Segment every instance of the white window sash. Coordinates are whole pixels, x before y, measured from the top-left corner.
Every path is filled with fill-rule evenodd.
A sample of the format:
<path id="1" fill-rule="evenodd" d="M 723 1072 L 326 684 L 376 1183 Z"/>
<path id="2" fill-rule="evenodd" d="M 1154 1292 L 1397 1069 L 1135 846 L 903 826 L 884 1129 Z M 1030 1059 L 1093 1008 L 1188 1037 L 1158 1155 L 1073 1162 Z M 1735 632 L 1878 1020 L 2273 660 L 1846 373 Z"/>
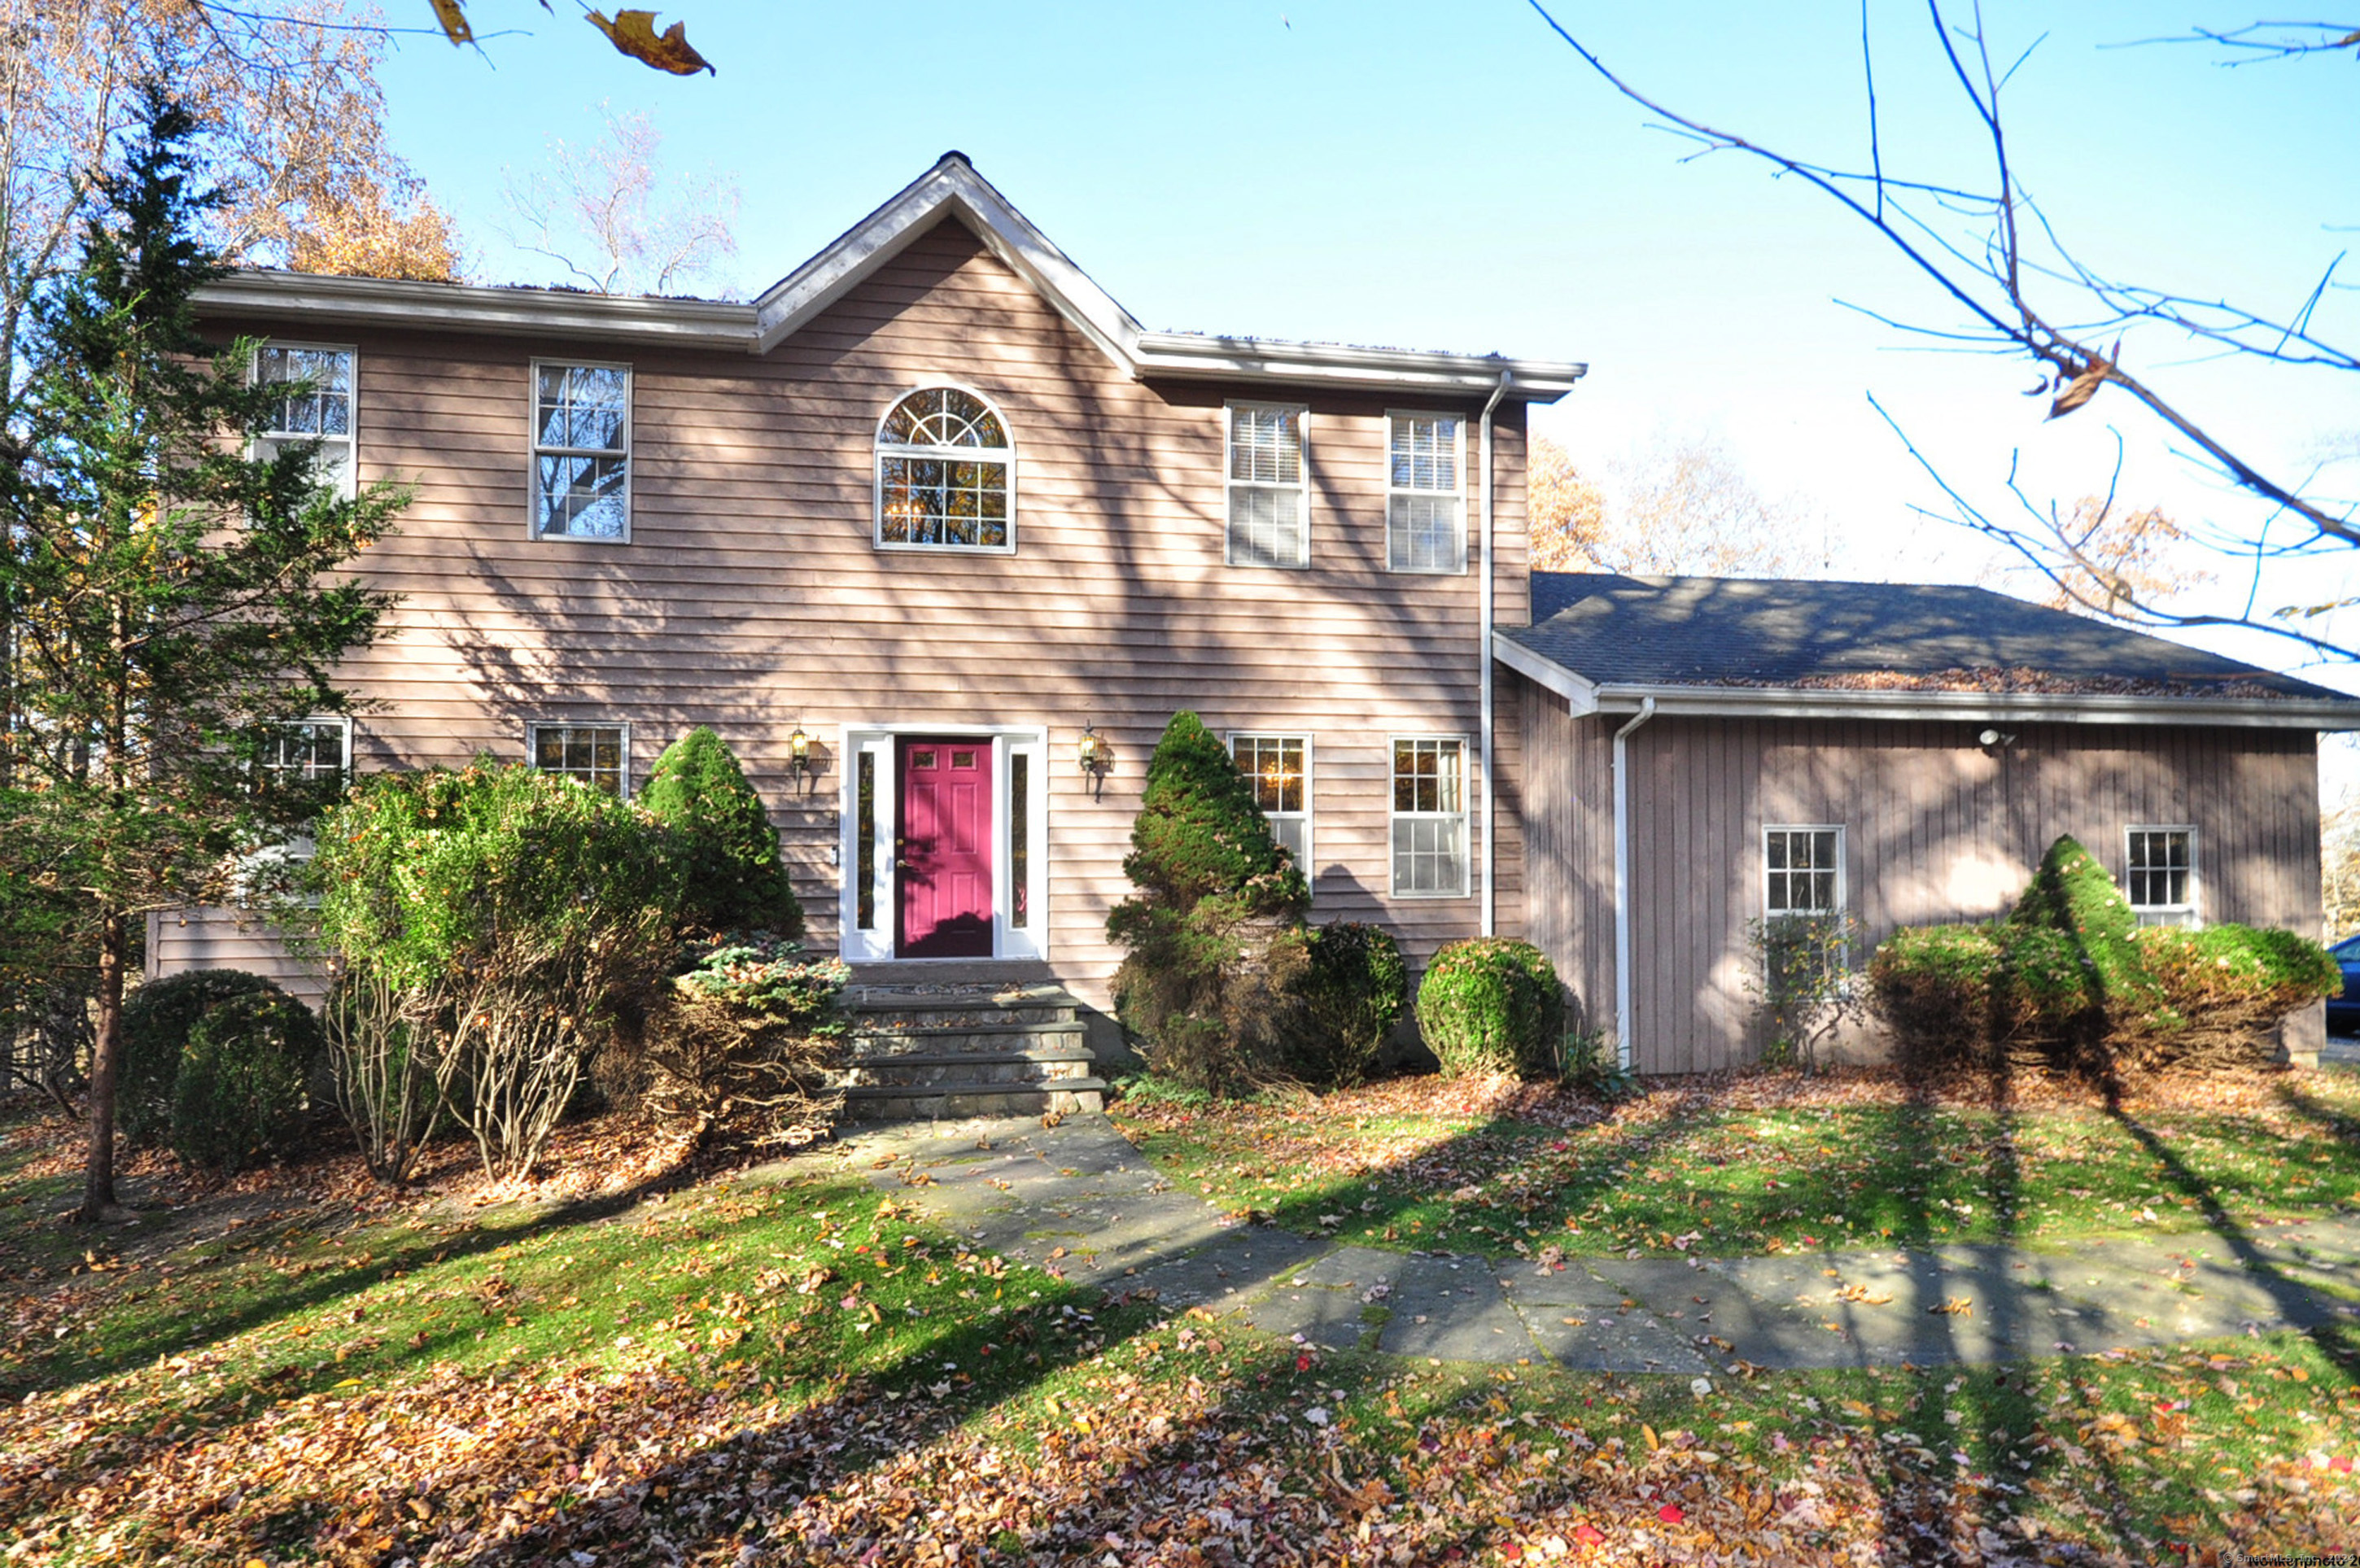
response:
<path id="1" fill-rule="evenodd" d="M 283 386 L 294 383 L 263 377 L 263 354 L 273 349 L 344 356 L 345 363 L 345 430 L 340 436 L 277 429 L 257 431 L 250 451 L 257 459 L 272 458 L 280 448 L 302 441 L 316 441 L 319 448 L 316 471 L 341 499 L 352 500 L 356 494 L 359 354 L 355 345 L 348 344 L 270 340 L 257 345 L 246 370 L 251 386 Z"/>
<path id="2" fill-rule="evenodd" d="M 1780 823 L 1765 825 L 1761 835 L 1762 907 L 1765 918 L 1775 919 L 1793 915 L 1819 918 L 1843 915 L 1849 908 L 1846 866 L 1848 857 L 1844 824 L 1836 823 Z M 1787 877 L 1790 894 L 1795 876 L 1811 876 L 1823 872 L 1832 872 L 1832 905 L 1825 909 L 1774 909 L 1771 890 L 1778 876 Z M 1781 835 L 1832 833 L 1832 865 L 1822 868 L 1815 864 L 1798 872 L 1793 864 L 1790 836 L 1787 866 L 1773 868 L 1769 849 L 1774 839 Z"/>
<path id="3" fill-rule="evenodd" d="M 2201 887 L 2198 830 L 2191 824 L 2160 824 L 2135 823 L 2125 828 L 2123 887 L 2129 905 L 2144 924 L 2192 924 L 2198 921 Z M 2140 835 L 2185 837 L 2187 860 L 2184 868 L 2153 862 L 2142 868 L 2133 855 Z M 2177 903 L 2139 902 L 2137 882 L 2142 869 L 2149 877 L 2167 877 L 2174 870 L 2181 871 L 2185 897 Z"/>
<path id="4" fill-rule="evenodd" d="M 1469 571 L 1466 509 L 1465 419 L 1461 415 L 1441 411 L 1388 410 L 1384 458 L 1387 485 L 1386 513 L 1386 556 L 1388 572 L 1407 574 L 1463 575 Z M 1452 422 L 1450 460 L 1454 483 L 1448 487 L 1396 485 L 1393 469 L 1393 441 L 1403 425 L 1446 420 Z M 1404 517 L 1420 502 L 1443 503 L 1449 520 L 1450 544 L 1446 562 L 1420 565 L 1408 559 Z"/>
<path id="5" fill-rule="evenodd" d="M 1225 563 L 1229 566 L 1302 571 L 1309 565 L 1309 474 L 1311 452 L 1311 421 L 1307 407 L 1293 404 L 1234 401 L 1225 405 L 1222 459 L 1225 491 Z M 1276 413 L 1294 415 L 1298 452 L 1297 474 L 1294 483 L 1235 478 L 1239 414 Z M 1240 496 L 1269 496 L 1273 501 L 1272 515 L 1275 525 L 1282 506 L 1293 511 L 1294 559 L 1262 560 L 1240 552 Z"/>
<path id="6" fill-rule="evenodd" d="M 1387 736 L 1388 883 L 1393 897 L 1404 898 L 1462 898 L 1471 895 L 1473 855 L 1467 786 L 1471 768 L 1471 747 L 1464 735 L 1401 735 Z M 1398 749 L 1403 745 L 1456 746 L 1455 754 L 1442 751 L 1438 756 L 1456 756 L 1455 768 L 1447 773 L 1437 768 L 1437 789 L 1458 800 L 1456 810 L 1403 811 L 1396 806 L 1400 781 Z M 1444 851 L 1418 847 L 1419 827 L 1430 824 L 1448 831 L 1454 843 L 1448 852 L 1457 872 L 1455 886 L 1422 888 L 1404 887 L 1402 874 L 1404 829 L 1410 841 L 1406 854 L 1438 858 Z"/>
<path id="7" fill-rule="evenodd" d="M 545 732 L 563 730 L 611 730 L 617 734 L 618 799 L 630 800 L 633 790 L 632 747 L 631 725 L 627 722 L 595 720 L 535 721 L 527 724 L 526 762 L 537 770 L 588 783 L 595 774 L 564 768 L 542 768 L 539 761 L 540 737 Z"/>
<path id="8" fill-rule="evenodd" d="M 634 525 L 636 373 L 630 364 L 576 359 L 535 358 L 529 363 L 527 390 L 529 448 L 527 516 L 529 535 L 535 539 L 558 539 L 596 545 L 629 544 Z M 623 378 L 619 446 L 595 448 L 552 444 L 541 441 L 541 378 L 544 369 L 617 371 Z M 620 489 L 622 525 L 618 533 L 609 536 L 544 530 L 541 525 L 544 495 L 541 466 L 543 458 L 603 458 L 619 461 L 624 474 Z"/>
<path id="9" fill-rule="evenodd" d="M 1230 732 L 1226 738 L 1233 763 L 1237 762 L 1240 743 L 1295 744 L 1302 757 L 1301 809 L 1291 811 L 1264 809 L 1263 814 L 1273 826 L 1273 835 L 1294 852 L 1296 866 L 1307 878 L 1313 875 L 1312 857 L 1314 850 L 1314 738 L 1311 734 L 1257 730 Z"/>
<path id="10" fill-rule="evenodd" d="M 888 401 L 872 441 L 873 546 L 877 550 L 939 553 L 1015 554 L 1017 546 L 1018 456 L 1008 418 L 994 401 L 964 384 L 936 379 L 905 388 Z M 1003 544 L 962 544 L 887 539 L 885 466 L 889 459 L 925 462 L 987 463 L 1000 465 L 1006 504 L 1003 518 Z M 976 399 L 993 417 L 1010 443 L 997 447 L 936 446 L 887 441 L 882 432 L 895 412 L 912 397 L 924 392 L 947 388 Z"/>

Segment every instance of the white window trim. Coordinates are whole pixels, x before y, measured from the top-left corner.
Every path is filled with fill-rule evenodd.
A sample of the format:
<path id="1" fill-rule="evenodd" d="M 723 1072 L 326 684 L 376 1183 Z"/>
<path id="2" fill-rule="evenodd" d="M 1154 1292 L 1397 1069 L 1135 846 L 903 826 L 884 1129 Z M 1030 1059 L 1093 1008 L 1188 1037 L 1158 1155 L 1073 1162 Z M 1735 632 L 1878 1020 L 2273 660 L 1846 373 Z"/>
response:
<path id="1" fill-rule="evenodd" d="M 536 760 L 538 750 L 537 738 L 540 732 L 548 729 L 589 728 L 614 728 L 621 731 L 620 752 L 620 799 L 627 800 L 633 797 L 635 781 L 633 764 L 632 726 L 628 722 L 599 718 L 535 720 L 526 724 L 525 763 L 537 771 L 550 771 L 553 776 L 569 778 L 573 775 L 540 769 Z"/>
<path id="2" fill-rule="evenodd" d="M 338 353 L 349 355 L 351 366 L 346 433 L 342 438 L 310 437 L 295 432 L 259 431 L 249 444 L 248 457 L 260 457 L 262 442 L 317 439 L 323 449 L 341 443 L 345 456 L 338 492 L 342 499 L 353 500 L 357 495 L 357 441 L 360 405 L 359 387 L 361 356 L 355 344 L 269 339 L 257 343 L 246 368 L 249 386 L 265 386 L 259 372 L 262 351 L 272 348 L 321 353 Z"/>
<path id="3" fill-rule="evenodd" d="M 1385 570 L 1392 574 L 1466 576 L 1470 570 L 1468 497 L 1469 477 L 1466 463 L 1466 415 L 1452 410 L 1401 408 L 1385 411 L 1383 460 L 1386 483 L 1385 509 Z M 1459 485 L 1451 494 L 1459 508 L 1457 548 L 1458 565 L 1454 568 L 1396 567 L 1393 565 L 1392 502 L 1395 495 L 1435 496 L 1445 492 L 1395 486 L 1393 482 L 1392 433 L 1396 419 L 1443 419 L 1454 420 L 1456 449 L 1453 461 Z"/>
<path id="4" fill-rule="evenodd" d="M 339 767 L 342 779 L 348 784 L 352 779 L 352 757 L 354 733 L 353 722 L 349 714 L 326 713 L 308 715 L 273 722 L 281 727 L 300 724 L 317 726 L 334 726 L 340 735 Z"/>
<path id="5" fill-rule="evenodd" d="M 1843 823 L 1765 822 L 1759 838 L 1761 878 L 1757 887 L 1764 919 L 1774 919 L 1798 913 L 1808 918 L 1841 917 L 1849 912 L 1848 836 Z M 1832 909 L 1821 911 L 1771 910 L 1769 890 L 1772 871 L 1766 851 L 1773 833 L 1834 833 L 1835 904 Z"/>
<path id="6" fill-rule="evenodd" d="M 526 390 L 527 412 L 527 472 L 526 520 L 529 538 L 537 542 L 552 541 L 598 546 L 629 545 L 635 524 L 634 497 L 637 470 L 635 416 L 637 379 L 634 366 L 630 363 L 554 356 L 531 358 L 529 365 Z M 597 456 L 613 455 L 606 450 L 543 447 L 540 441 L 539 376 L 544 366 L 621 371 L 625 377 L 621 453 L 626 475 L 622 497 L 624 517 L 622 533 L 613 538 L 562 533 L 546 533 L 540 530 L 540 458 L 544 454 Z"/>
<path id="7" fill-rule="evenodd" d="M 2132 870 L 2130 849 L 2133 835 L 2143 833 L 2186 833 L 2189 846 L 2188 900 L 2180 905 L 2129 904 L 2136 915 L 2186 915 L 2191 923 L 2202 923 L 2202 889 L 2201 835 L 2195 824 L 2183 822 L 2136 822 L 2126 825 L 2123 836 L 2124 857 L 2121 885 L 2128 902 Z"/>
<path id="8" fill-rule="evenodd" d="M 242 907 L 251 904 L 255 882 L 254 873 L 267 866 L 295 866 L 307 862 L 316 855 L 316 839 L 310 831 L 290 833 L 279 843 L 243 856 L 235 879 L 235 901 Z M 341 782 L 348 786 L 352 780 L 353 722 L 349 714 L 316 714 L 271 722 L 278 725 L 334 725 L 340 734 L 339 764 Z M 305 895 L 300 901 L 305 908 L 318 908 L 321 897 L 315 893 Z"/>
<path id="9" fill-rule="evenodd" d="M 1385 798 L 1389 814 L 1385 844 L 1387 897 L 1399 899 L 1428 900 L 1472 897 L 1475 879 L 1474 817 L 1470 806 L 1475 764 L 1473 742 L 1467 734 L 1428 733 L 1389 734 L 1385 742 Z M 1455 891 L 1404 892 L 1394 888 L 1393 825 L 1400 821 L 1446 820 L 1455 815 L 1462 823 L 1461 886 Z M 1395 791 L 1394 752 L 1399 742 L 1456 741 L 1460 748 L 1460 809 L 1456 812 L 1403 812 L 1394 809 Z"/>
<path id="10" fill-rule="evenodd" d="M 1047 728 L 1040 725 L 910 724 L 878 721 L 847 724 L 838 730 L 839 792 L 839 944 L 844 960 L 853 963 L 895 962 L 911 965 L 971 964 L 975 959 L 896 957 L 892 870 L 896 848 L 892 821 L 899 806 L 898 741 L 906 736 L 986 740 L 992 747 L 994 833 L 993 959 L 1048 959 L 1051 955 L 1050 796 L 1053 785 Z M 1028 925 L 1019 930 L 1007 922 L 1012 905 L 1007 835 L 1010 756 L 1021 750 L 1032 758 L 1028 790 Z M 880 813 L 872 863 L 866 869 L 879 891 L 876 930 L 858 926 L 858 758 L 865 750 L 874 755 L 876 805 Z"/>
<path id="11" fill-rule="evenodd" d="M 1308 570 L 1311 557 L 1311 470 L 1314 426 L 1310 409 L 1305 404 L 1258 399 L 1230 399 L 1224 402 L 1220 459 L 1224 487 L 1223 535 L 1225 565 L 1232 568 L 1290 571 Z M 1297 418 L 1301 452 L 1298 488 L 1298 559 L 1294 562 L 1241 561 L 1234 557 L 1233 496 L 1239 489 L 1271 489 L 1278 486 L 1232 478 L 1234 416 L 1240 409 L 1292 411 Z"/>
<path id="12" fill-rule="evenodd" d="M 1308 882 L 1315 877 L 1313 858 L 1316 854 L 1315 733 L 1309 731 L 1293 732 L 1265 726 L 1225 732 L 1224 740 L 1234 765 L 1236 743 L 1240 740 L 1300 740 L 1303 752 L 1303 810 L 1296 813 L 1279 814 L 1299 816 L 1303 822 L 1304 853 L 1297 865 Z"/>
<path id="13" fill-rule="evenodd" d="M 1018 449 L 1013 441 L 1011 423 L 996 401 L 974 387 L 951 378 L 934 378 L 910 385 L 888 400 L 872 433 L 872 545 L 878 551 L 935 554 L 1014 555 L 1018 536 Z M 1005 464 L 1008 504 L 1006 522 L 1007 542 L 1001 545 L 967 545 L 890 542 L 883 539 L 883 461 L 887 456 L 937 457 L 946 453 L 964 453 L 978 461 L 1000 462 Z M 888 443 L 882 437 L 884 426 L 902 402 L 918 393 L 938 389 L 956 390 L 977 399 L 998 420 L 1008 444 L 1000 448 L 949 448 Z"/>

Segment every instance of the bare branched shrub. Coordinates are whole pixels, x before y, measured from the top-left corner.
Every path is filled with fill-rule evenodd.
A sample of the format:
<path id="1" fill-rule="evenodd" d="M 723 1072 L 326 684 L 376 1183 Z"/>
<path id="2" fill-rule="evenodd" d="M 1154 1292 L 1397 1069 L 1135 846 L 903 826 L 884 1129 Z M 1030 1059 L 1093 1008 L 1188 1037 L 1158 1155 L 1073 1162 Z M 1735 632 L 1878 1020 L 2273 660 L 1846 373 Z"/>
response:
<path id="1" fill-rule="evenodd" d="M 365 964 L 350 967 L 339 979 L 322 1009 L 322 1028 L 336 1104 L 355 1134 L 368 1170 L 381 1181 L 399 1183 L 412 1175 L 419 1152 L 432 1133 L 439 1107 L 432 1029 L 407 1010 L 410 998 L 396 988 L 383 971 Z"/>

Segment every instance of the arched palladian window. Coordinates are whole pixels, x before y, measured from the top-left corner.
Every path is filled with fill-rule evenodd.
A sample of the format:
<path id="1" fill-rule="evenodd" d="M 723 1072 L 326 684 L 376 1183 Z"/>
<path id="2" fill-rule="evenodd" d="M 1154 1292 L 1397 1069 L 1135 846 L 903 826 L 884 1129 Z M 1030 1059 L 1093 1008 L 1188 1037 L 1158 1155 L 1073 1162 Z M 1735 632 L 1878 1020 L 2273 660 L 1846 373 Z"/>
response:
<path id="1" fill-rule="evenodd" d="M 911 393 L 895 405 L 880 424 L 877 438 L 878 546 L 891 549 L 939 549 L 1013 551 L 1013 453 L 1002 419 L 979 397 L 957 387 L 934 387 Z"/>

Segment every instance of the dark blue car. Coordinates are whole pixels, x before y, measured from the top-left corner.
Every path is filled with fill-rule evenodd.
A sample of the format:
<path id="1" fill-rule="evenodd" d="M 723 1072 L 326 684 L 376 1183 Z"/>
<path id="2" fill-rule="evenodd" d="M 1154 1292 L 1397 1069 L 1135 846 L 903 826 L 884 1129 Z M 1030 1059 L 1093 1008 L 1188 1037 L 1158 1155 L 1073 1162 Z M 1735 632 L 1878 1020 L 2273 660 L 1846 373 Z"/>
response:
<path id="1" fill-rule="evenodd" d="M 2360 933 L 2355 933 L 2333 945 L 2329 950 L 2337 961 L 2343 975 L 2343 989 L 2339 996 L 2331 998 L 2326 1005 L 2326 1023 L 2329 1032 L 2336 1034 L 2360 1034 Z"/>

